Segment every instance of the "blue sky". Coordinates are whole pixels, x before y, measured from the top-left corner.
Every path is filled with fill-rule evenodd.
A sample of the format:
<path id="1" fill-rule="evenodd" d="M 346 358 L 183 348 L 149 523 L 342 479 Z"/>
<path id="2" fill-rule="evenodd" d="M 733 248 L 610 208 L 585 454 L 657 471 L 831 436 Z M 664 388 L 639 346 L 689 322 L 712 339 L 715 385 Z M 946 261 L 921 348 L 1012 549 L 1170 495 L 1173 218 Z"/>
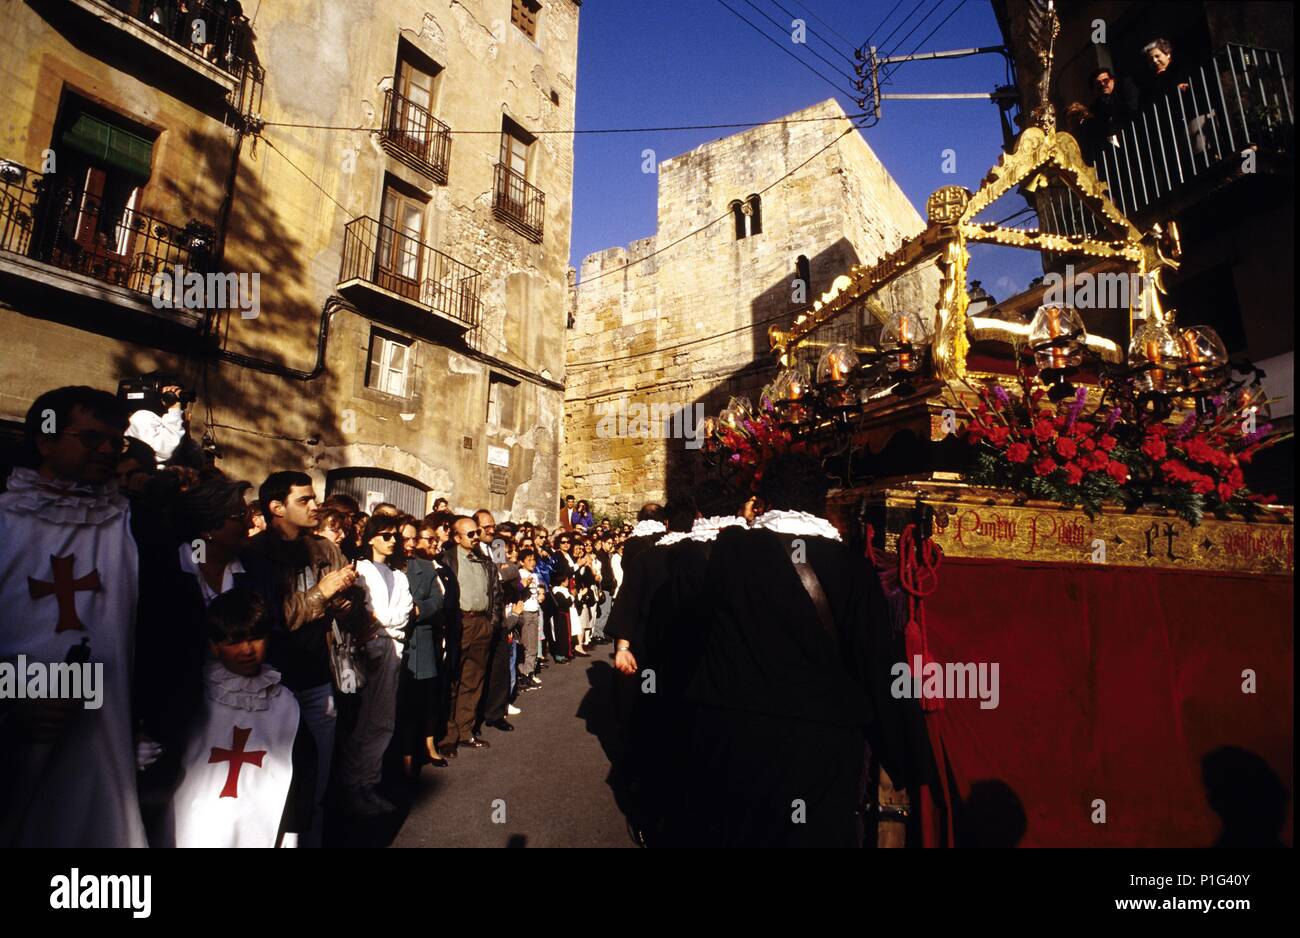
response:
<path id="1" fill-rule="evenodd" d="M 835 95 L 849 114 L 859 111 L 850 93 L 851 48 L 876 31 L 872 42 L 883 51 L 909 52 L 956 7 L 956 12 L 921 47 L 920 52 L 1002 44 L 988 0 L 901 0 L 800 0 L 724 0 L 841 87 L 840 92 L 781 51 L 716 0 L 586 0 L 580 15 L 577 120 L 579 129 L 770 121 Z M 920 212 L 930 191 L 954 183 L 974 190 L 999 154 L 1002 140 L 996 107 L 988 101 L 883 101 L 881 122 L 863 135 Z M 652 148 L 660 161 L 742 129 L 576 136 L 572 262 L 576 266 L 590 253 L 654 234 L 656 210 L 656 176 L 641 172 L 642 150 Z M 899 66 L 883 89 L 887 92 L 989 92 L 1006 80 L 1002 56 L 982 55 L 957 60 L 909 63 Z M 807 47 L 797 46 L 756 10 L 755 6 L 782 24 L 800 16 L 809 28 Z M 1024 287 L 1025 267 L 1000 257 L 985 286 L 1010 273 Z M 943 151 L 951 147 L 956 156 L 956 173 L 942 172 Z M 840 68 L 841 74 L 811 54 L 812 49 Z"/>

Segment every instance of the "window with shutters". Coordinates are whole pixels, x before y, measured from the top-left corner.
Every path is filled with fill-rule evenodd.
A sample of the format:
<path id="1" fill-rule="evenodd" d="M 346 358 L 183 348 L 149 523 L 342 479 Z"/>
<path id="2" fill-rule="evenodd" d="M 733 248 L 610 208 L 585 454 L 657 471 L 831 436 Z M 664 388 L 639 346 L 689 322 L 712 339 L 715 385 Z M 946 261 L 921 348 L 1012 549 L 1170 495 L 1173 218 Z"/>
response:
<path id="1" fill-rule="evenodd" d="M 511 18 L 512 24 L 521 30 L 531 40 L 536 41 L 537 35 L 537 22 L 541 7 L 539 0 L 512 0 L 512 9 Z"/>
<path id="2" fill-rule="evenodd" d="M 366 386 L 375 390 L 398 397 L 408 398 L 414 348 L 410 341 L 382 330 L 372 329 L 370 341 L 369 361 L 366 378 Z"/>
<path id="3" fill-rule="evenodd" d="M 151 176 L 152 151 L 155 134 L 115 113 L 76 96 L 68 94 L 51 144 L 59 159 L 58 173 L 52 176 L 51 201 L 62 209 L 63 250 L 78 250 L 105 263 L 129 264 L 136 235 L 144 227 L 136 219 L 141 188 Z"/>

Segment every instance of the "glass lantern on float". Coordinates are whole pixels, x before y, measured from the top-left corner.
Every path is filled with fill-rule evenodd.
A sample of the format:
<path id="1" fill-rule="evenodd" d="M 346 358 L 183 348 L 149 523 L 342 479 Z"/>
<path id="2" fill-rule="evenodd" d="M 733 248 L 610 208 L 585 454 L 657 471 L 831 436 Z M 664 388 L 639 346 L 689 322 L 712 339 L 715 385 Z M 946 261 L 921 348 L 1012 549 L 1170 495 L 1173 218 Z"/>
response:
<path id="1" fill-rule="evenodd" d="M 903 397 L 916 392 L 910 381 L 910 377 L 921 371 L 925 363 L 926 351 L 930 341 L 929 330 L 924 321 L 916 312 L 897 310 L 885 320 L 880 339 L 880 350 L 890 377 L 896 382 L 894 393 Z"/>
<path id="2" fill-rule="evenodd" d="M 1179 384 L 1182 391 L 1196 396 L 1199 409 L 1203 409 L 1205 398 L 1220 390 L 1227 380 L 1228 353 L 1222 340 L 1212 327 L 1201 325 L 1183 329 L 1177 335 L 1185 362 Z"/>
<path id="3" fill-rule="evenodd" d="M 808 365 L 797 362 L 779 373 L 772 386 L 774 404 L 785 422 L 795 425 L 806 424 L 811 418 L 809 396 L 810 382 Z"/>
<path id="4" fill-rule="evenodd" d="M 1049 400 L 1060 401 L 1075 394 L 1075 388 L 1067 379 L 1081 365 L 1087 333 L 1081 317 L 1073 307 L 1045 305 L 1039 307 L 1029 326 L 1027 344 L 1034 357 L 1040 380 L 1049 388 Z"/>
<path id="5" fill-rule="evenodd" d="M 742 396 L 732 396 L 728 402 L 727 409 L 731 411 L 742 421 L 752 421 L 754 417 L 754 410 L 748 399 Z"/>
<path id="6" fill-rule="evenodd" d="M 743 424 L 746 418 L 744 414 L 735 410 L 730 404 L 719 412 L 716 422 L 716 430 L 721 431 L 727 431 L 742 436 L 749 434 Z"/>
<path id="7" fill-rule="evenodd" d="M 1164 393 L 1178 391 L 1179 373 L 1184 361 L 1183 345 L 1159 316 L 1149 316 L 1133 335 L 1127 355 L 1127 364 L 1134 372 L 1136 386 L 1142 391 Z"/>
<path id="8" fill-rule="evenodd" d="M 858 403 L 858 393 L 851 385 L 851 381 L 859 365 L 858 355 L 851 346 L 845 343 L 837 343 L 827 347 L 819 360 L 816 377 L 824 404 L 834 410 L 845 410 L 856 407 Z"/>

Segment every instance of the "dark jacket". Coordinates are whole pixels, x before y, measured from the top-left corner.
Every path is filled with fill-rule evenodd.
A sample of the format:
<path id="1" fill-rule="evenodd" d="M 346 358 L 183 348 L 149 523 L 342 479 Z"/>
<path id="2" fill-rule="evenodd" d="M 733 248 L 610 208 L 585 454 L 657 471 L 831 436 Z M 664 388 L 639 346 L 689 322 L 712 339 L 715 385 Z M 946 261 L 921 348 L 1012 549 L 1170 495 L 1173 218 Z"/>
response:
<path id="1" fill-rule="evenodd" d="M 500 629 L 503 621 L 503 600 L 497 564 L 476 548 L 468 553 L 471 561 L 483 565 L 487 578 L 487 589 L 489 601 L 488 613 L 494 629 Z M 449 568 L 459 584 L 459 557 L 457 547 L 454 540 L 447 543 L 439 557 L 440 561 Z M 455 609 L 459 615 L 459 590 Z"/>
<path id="2" fill-rule="evenodd" d="M 364 598 L 357 589 L 327 601 L 316 584 L 302 591 L 300 578 L 304 570 L 310 570 L 312 582 L 317 584 L 324 575 L 347 565 L 347 561 L 337 547 L 325 538 L 305 533 L 294 541 L 286 541 L 272 529 L 257 534 L 249 543 L 246 562 L 254 587 L 267 602 L 274 629 L 268 649 L 268 659 L 282 674 L 285 685 L 292 691 L 297 692 L 332 682 L 325 636 L 333 620 L 342 612 L 365 613 Z"/>
<path id="3" fill-rule="evenodd" d="M 415 678 L 421 680 L 435 677 L 437 673 L 438 639 L 438 627 L 444 603 L 444 596 L 436 568 L 432 562 L 419 558 L 412 557 L 407 560 L 405 571 L 414 603 L 415 614 L 407 629 L 407 638 L 403 652 L 404 664 Z"/>

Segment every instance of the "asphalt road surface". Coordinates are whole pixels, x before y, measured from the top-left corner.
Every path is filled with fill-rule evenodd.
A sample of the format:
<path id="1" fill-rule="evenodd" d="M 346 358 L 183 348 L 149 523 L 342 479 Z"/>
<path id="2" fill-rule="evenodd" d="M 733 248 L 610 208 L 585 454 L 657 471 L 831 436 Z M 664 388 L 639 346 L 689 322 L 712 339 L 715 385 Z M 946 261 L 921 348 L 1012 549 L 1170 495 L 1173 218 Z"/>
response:
<path id="1" fill-rule="evenodd" d="M 396 815 L 355 823 L 332 811 L 326 832 L 326 845 L 420 847 L 635 847 L 618 800 L 622 797 L 611 776 L 611 755 L 618 750 L 611 687 L 614 674 L 608 646 L 593 648 L 593 657 L 550 666 L 540 674 L 544 687 L 520 695 L 516 703 L 524 712 L 509 719 L 515 728 L 512 733 L 484 727 L 483 736 L 492 747 L 475 751 L 462 747 L 447 769 L 425 766 L 418 780 L 410 783 L 391 767 L 378 791 L 400 808 Z"/>

